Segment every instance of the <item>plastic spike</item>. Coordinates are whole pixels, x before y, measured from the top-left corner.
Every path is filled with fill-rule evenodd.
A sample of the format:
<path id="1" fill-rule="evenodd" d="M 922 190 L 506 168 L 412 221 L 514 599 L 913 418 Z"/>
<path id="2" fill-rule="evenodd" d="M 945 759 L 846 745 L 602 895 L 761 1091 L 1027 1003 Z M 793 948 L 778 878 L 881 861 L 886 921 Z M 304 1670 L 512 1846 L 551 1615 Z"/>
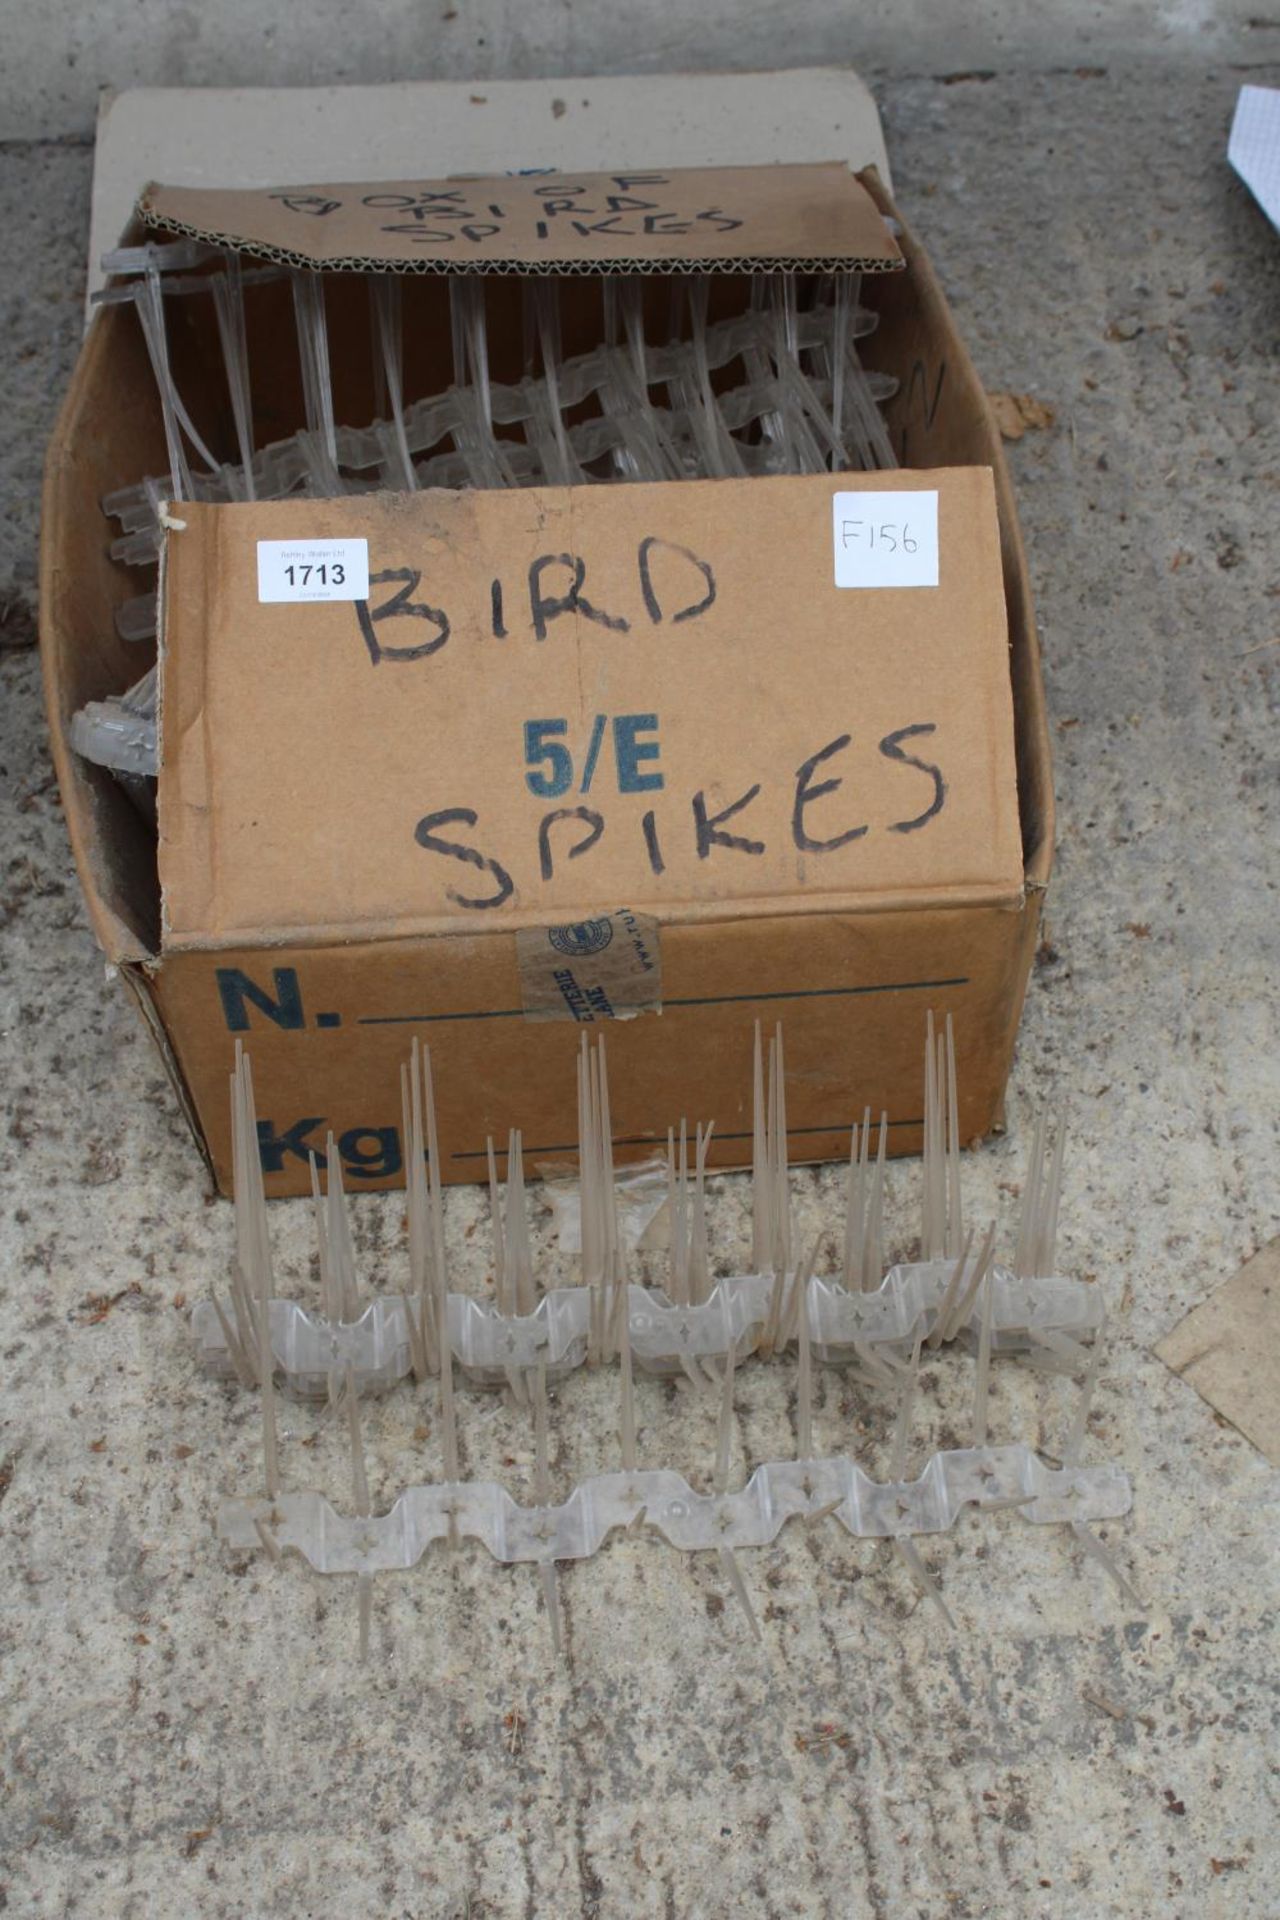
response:
<path id="1" fill-rule="evenodd" d="M 878 1288 L 884 1271 L 884 1250 L 883 1215 L 888 1127 L 888 1113 L 882 1112 L 880 1117 L 876 1160 L 869 1184 L 866 1235 L 863 1254 L 864 1289 Z"/>
<path id="2" fill-rule="evenodd" d="M 505 1202 L 500 1193 L 497 1175 L 495 1150 L 492 1135 L 486 1138 L 486 1153 L 493 1256 L 495 1298 L 500 1314 L 509 1315 L 515 1311 L 514 1302 L 507 1289 L 506 1274 L 505 1239 L 503 1221 Z"/>
<path id="3" fill-rule="evenodd" d="M 731 1339 L 726 1357 L 721 1390 L 713 1487 L 716 1492 L 722 1493 L 727 1489 L 734 1409 L 734 1387 L 737 1352 L 736 1341 Z"/>
<path id="4" fill-rule="evenodd" d="M 571 450 L 564 422 L 561 394 L 561 362 L 562 358 L 558 290 L 555 280 L 541 279 L 533 284 L 532 297 L 548 411 L 551 419 L 554 453 L 554 470 L 549 476 L 554 485 L 574 485 L 584 477 Z"/>
<path id="5" fill-rule="evenodd" d="M 1044 1186 L 1041 1194 L 1039 1227 L 1033 1277 L 1047 1277 L 1054 1271 L 1059 1210 L 1067 1131 L 1066 1117 L 1064 1113 L 1059 1115 L 1055 1141 Z"/>
<path id="6" fill-rule="evenodd" d="M 359 1659 L 362 1664 L 367 1663 L 369 1655 L 372 1616 L 373 1583 L 372 1576 L 362 1574 L 357 1576 L 358 1621 L 359 1641 Z"/>
<path id="7" fill-rule="evenodd" d="M 421 1090 L 421 1103 L 426 1125 L 427 1218 L 432 1273 L 435 1295 L 438 1336 L 442 1350 L 448 1346 L 446 1308 L 448 1277 L 445 1244 L 440 1156 L 430 1047 L 414 1038 L 413 1054 Z M 443 1350 L 436 1358 L 442 1372 L 450 1370 L 444 1365 Z"/>
<path id="8" fill-rule="evenodd" d="M 895 1425 L 891 1457 L 891 1475 L 896 1482 L 905 1479 L 905 1470 L 910 1434 L 910 1428 L 918 1382 L 921 1345 L 921 1335 L 917 1334 L 913 1347 L 910 1363 L 903 1376 Z"/>
<path id="9" fill-rule="evenodd" d="M 1023 1279 L 1033 1277 L 1033 1269 L 1036 1263 L 1040 1216 L 1039 1209 L 1044 1156 L 1046 1121 L 1042 1113 L 1038 1118 L 1033 1132 L 1027 1171 L 1024 1184 L 1014 1271 Z"/>
<path id="10" fill-rule="evenodd" d="M 345 490 L 340 476 L 329 351 L 324 283 L 324 275 L 313 270 L 297 270 L 290 272 L 308 434 L 321 459 L 321 491 L 339 495 Z"/>
<path id="11" fill-rule="evenodd" d="M 1145 1604 L 1120 1568 L 1112 1555 L 1081 1520 L 1074 1520 L 1070 1523 L 1073 1535 L 1085 1549 L 1087 1553 L 1108 1575 L 1123 1595 L 1142 1611 L 1146 1611 Z"/>
<path id="12" fill-rule="evenodd" d="M 737 1557 L 731 1548 L 721 1546 L 717 1551 L 722 1569 L 729 1584 L 744 1611 L 752 1637 L 758 1642 L 762 1641 L 761 1629 L 747 1589 Z"/>
<path id="13" fill-rule="evenodd" d="M 166 322 L 158 277 L 149 269 L 132 290 L 144 336 L 161 405 L 161 413 L 170 468 L 171 500 L 191 499 L 194 490 L 179 420 L 181 406 L 169 365 Z M 207 465 L 215 464 L 210 456 Z"/>
<path id="14" fill-rule="evenodd" d="M 326 1139 L 325 1214 L 325 1241 L 331 1266 L 334 1295 L 340 1306 L 340 1320 L 349 1325 L 358 1320 L 362 1311 L 351 1226 L 340 1161 L 333 1132 L 329 1132 Z"/>
<path id="15" fill-rule="evenodd" d="M 259 1329 L 258 1372 L 261 1400 L 265 1484 L 268 1497 L 273 1498 L 280 1492 L 280 1480 L 272 1354 L 270 1340 L 269 1299 L 264 1291 L 259 1297 L 258 1306 Z"/>
<path id="16" fill-rule="evenodd" d="M 789 1176 L 789 1139 L 783 1030 L 780 1022 L 775 1032 L 774 1051 L 777 1091 L 774 1144 L 776 1189 L 777 1193 L 775 1221 L 777 1235 L 776 1257 L 783 1270 L 790 1268 L 792 1256 L 792 1227 Z"/>
<path id="17" fill-rule="evenodd" d="M 689 1212 L 689 1245 L 687 1267 L 689 1304 L 700 1305 L 706 1301 L 710 1290 L 710 1262 L 707 1225 L 705 1184 L 706 1162 L 714 1126 L 698 1124 L 695 1129 L 695 1161 L 692 1203 Z"/>
<path id="18" fill-rule="evenodd" d="M 1064 1443 L 1063 1456 L 1064 1465 L 1071 1466 L 1078 1464 L 1087 1430 L 1087 1423 L 1098 1381 L 1104 1348 L 1105 1314 L 1095 1333 L 1092 1349 L 1075 1412 Z"/>
<path id="19" fill-rule="evenodd" d="M 934 1349 L 941 1344 L 963 1282 L 972 1247 L 973 1231 L 972 1226 L 966 1235 L 961 1252 L 956 1262 L 939 1306 L 934 1324 L 928 1336 L 928 1345 Z"/>
<path id="20" fill-rule="evenodd" d="M 866 1108 L 861 1128 L 855 1122 L 851 1131 L 850 1153 L 845 1180 L 845 1224 L 842 1273 L 844 1286 L 849 1290 L 863 1290 L 865 1283 L 863 1265 L 867 1204 L 866 1181 L 866 1160 L 870 1118 L 870 1109 Z"/>
<path id="21" fill-rule="evenodd" d="M 240 1385 L 245 1388 L 256 1386 L 256 1373 L 253 1361 L 246 1349 L 240 1335 L 230 1324 L 221 1303 L 215 1294 L 212 1303 L 232 1366 Z"/>
<path id="22" fill-rule="evenodd" d="M 954 1339 L 961 1325 L 969 1319 L 979 1292 L 993 1265 L 996 1230 L 996 1222 L 991 1220 L 971 1272 L 965 1279 L 963 1291 L 952 1310 L 942 1335 L 944 1342 Z"/>
<path id="23" fill-rule="evenodd" d="M 936 1054 L 934 1040 L 934 1020 L 932 1010 L 927 1010 L 926 1017 L 924 1110 L 922 1141 L 922 1200 L 920 1254 L 922 1262 L 939 1258 L 941 1251 L 937 1214 L 938 1159 L 937 1128 L 938 1100 L 936 1082 Z"/>
<path id="24" fill-rule="evenodd" d="M 552 1643 L 553 1654 L 558 1660 L 563 1650 L 562 1628 L 554 1561 L 544 1560 L 539 1567 L 540 1580 Z"/>
<path id="25" fill-rule="evenodd" d="M 418 1184 L 416 1207 L 410 1210 L 411 1229 L 416 1209 L 420 1225 L 419 1258 L 422 1264 L 418 1312 L 423 1342 L 439 1376 L 441 1429 L 446 1480 L 456 1481 L 459 1473 L 454 1387 L 454 1353 L 449 1331 L 447 1266 L 445 1248 L 439 1147 L 430 1049 L 415 1036 L 409 1064 L 413 1180 Z M 423 1171 L 424 1135 L 426 1167 Z"/>
<path id="26" fill-rule="evenodd" d="M 550 1503 L 550 1479 L 548 1429 L 549 1417 L 546 1368 L 545 1362 L 539 1361 L 534 1378 L 535 1482 L 535 1491 L 539 1505 L 545 1506 Z"/>
<path id="27" fill-rule="evenodd" d="M 409 1323 L 413 1330 L 414 1369 L 420 1380 L 437 1369 L 439 1345 L 430 1281 L 431 1264 L 430 1199 L 427 1183 L 421 1079 L 416 1048 L 402 1070 L 402 1098 L 405 1138 L 407 1143 L 406 1206 L 409 1267 Z"/>
<path id="28" fill-rule="evenodd" d="M 837 444 L 832 453 L 832 469 L 839 471 L 847 470 L 849 463 L 844 430 L 844 396 L 850 329 L 851 310 L 856 308 L 859 276 L 838 272 L 834 277 L 834 307 L 830 354 L 833 427 Z"/>
<path id="29" fill-rule="evenodd" d="M 352 1473 L 354 1510 L 359 1517 L 367 1517 L 371 1511 L 370 1495 L 359 1408 L 359 1400 L 352 1372 L 348 1370 L 344 1384 Z"/>
<path id="30" fill-rule="evenodd" d="M 405 428 L 403 386 L 402 290 L 399 278 L 391 274 L 368 276 L 379 353 L 377 363 L 386 395 L 397 458 L 397 484 L 406 491 L 416 491 L 418 482 Z"/>
<path id="31" fill-rule="evenodd" d="M 277 1565 L 283 1564 L 283 1555 L 274 1534 L 265 1521 L 255 1518 L 254 1526 L 259 1540 L 271 1560 Z"/>
<path id="32" fill-rule="evenodd" d="M 798 1340 L 797 1403 L 797 1457 L 805 1461 L 813 1456 L 813 1390 L 808 1301 L 808 1284 L 816 1258 L 816 1246 L 807 1266 L 797 1274 L 796 1281 Z"/>
<path id="33" fill-rule="evenodd" d="M 947 1257 L 954 1258 L 959 1253 L 963 1238 L 962 1202 L 956 1059 L 952 1014 L 947 1013 L 945 1025 L 946 1109 L 947 1137 L 947 1210 L 944 1251 Z"/>
<path id="34" fill-rule="evenodd" d="M 535 1286 L 532 1251 L 530 1240 L 523 1154 L 523 1138 L 520 1129 L 511 1129 L 508 1142 L 507 1177 L 504 1200 L 506 1218 L 504 1239 L 511 1271 L 509 1285 L 512 1303 L 509 1310 L 522 1317 L 532 1314 L 535 1308 Z"/>
<path id="35" fill-rule="evenodd" d="M 637 1467 L 636 1423 L 630 1338 L 629 1314 L 624 1312 L 619 1315 L 619 1336 L 618 1340 L 620 1393 L 620 1446 L 622 1466 L 625 1472 L 634 1472 Z"/>
<path id="36" fill-rule="evenodd" d="M 533 1398 L 535 1447 L 534 1489 L 538 1506 L 548 1508 L 551 1500 L 549 1463 L 547 1382 L 545 1362 L 539 1361 L 534 1377 Z M 554 1654 L 559 1657 L 562 1644 L 560 1614 L 554 1562 L 545 1558 L 538 1569 Z"/>
<path id="37" fill-rule="evenodd" d="M 770 1174 L 768 1121 L 765 1101 L 762 1032 L 761 1024 L 757 1019 L 754 1026 L 752 1170 L 753 1218 L 753 1268 L 760 1273 L 773 1266 L 774 1240 L 772 1216 L 773 1193 Z"/>
<path id="38" fill-rule="evenodd" d="M 903 1537 L 895 1537 L 892 1544 L 897 1555 L 926 1599 L 935 1606 L 951 1629 L 956 1631 L 956 1623 L 948 1608 L 938 1587 L 928 1571 L 913 1541 Z"/>
<path id="39" fill-rule="evenodd" d="M 683 1116 L 680 1122 L 678 1156 L 675 1160 L 675 1203 L 671 1221 L 672 1299 L 679 1305 L 691 1304 L 690 1261 L 690 1213 L 687 1120 Z"/>
<path id="40" fill-rule="evenodd" d="M 255 497 L 253 415 L 244 302 L 244 272 L 240 256 L 232 252 L 222 254 L 222 271 L 211 278 L 214 304 L 240 458 L 239 483 L 245 499 L 252 501 Z"/>

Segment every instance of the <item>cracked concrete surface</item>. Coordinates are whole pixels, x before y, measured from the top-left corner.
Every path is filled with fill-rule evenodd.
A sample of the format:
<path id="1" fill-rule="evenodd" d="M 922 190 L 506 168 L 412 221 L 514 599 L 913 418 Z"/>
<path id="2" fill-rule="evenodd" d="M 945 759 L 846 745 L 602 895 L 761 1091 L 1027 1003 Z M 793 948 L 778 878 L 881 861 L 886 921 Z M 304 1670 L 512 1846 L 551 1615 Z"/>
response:
<path id="1" fill-rule="evenodd" d="M 1107 1289 L 1113 1328 L 1088 1444 L 1133 1474 L 1133 1515 L 1102 1532 L 1147 1604 L 1134 1607 L 1057 1531 L 971 1518 L 923 1549 L 962 1630 L 949 1636 L 883 1548 L 797 1528 L 743 1565 L 765 1632 L 755 1648 L 714 1567 L 629 1539 L 561 1575 L 569 1655 L 554 1669 L 533 1576 L 462 1552 L 378 1588 L 370 1667 L 357 1667 L 355 1599 L 346 1586 L 229 1555 L 212 1536 L 216 1498 L 260 1480 L 254 1405 L 195 1374 L 182 1307 L 225 1271 L 232 1220 L 210 1201 L 156 1059 L 91 944 L 49 775 L 31 624 L 40 450 L 76 349 L 90 154 L 42 143 L 0 154 L 0 201 L 9 241 L 0 386 L 9 433 L 0 453 L 0 1019 L 6 1110 L 0 1155 L 2 1649 L 0 1904 L 22 1915 L 875 1916 L 1271 1916 L 1278 1912 L 1276 1472 L 1149 1353 L 1153 1340 L 1280 1228 L 1276 976 L 1276 723 L 1280 692 L 1279 430 L 1274 365 L 1280 310 L 1280 243 L 1224 165 L 1225 134 L 1238 75 L 1187 61 L 960 81 L 885 78 L 880 92 L 902 203 L 926 236 L 988 385 L 1036 394 L 1057 418 L 1011 447 L 1042 621 L 1060 804 L 1059 861 L 1011 1087 L 1011 1134 L 965 1162 L 972 1215 L 998 1211 L 1008 1243 L 1031 1117 L 1049 1099 L 1072 1114 L 1060 1264 Z M 579 1376 L 552 1409 L 556 1486 L 616 1457 L 612 1383 Z M 401 1390 L 367 1421 L 376 1500 L 434 1467 L 433 1408 Z M 715 1413 L 681 1389 L 640 1382 L 641 1456 L 707 1472 Z M 513 1410 L 466 1392 L 461 1433 L 469 1470 L 528 1485 L 531 1435 Z M 739 1460 L 794 1445 L 793 1365 L 740 1371 Z M 992 1433 L 1056 1444 L 1066 1403 L 1054 1385 L 1002 1366 Z M 824 1374 L 816 1419 L 818 1444 L 881 1452 L 890 1409 Z M 947 1354 L 928 1367 L 913 1449 L 963 1442 L 970 1364 Z M 343 1449 L 311 1412 L 287 1414 L 286 1474 L 347 1496 Z M 400 1203 L 366 1196 L 356 1228 L 369 1277 L 395 1283 Z M 486 1207 L 456 1192 L 447 1209 L 457 1271 L 483 1284 Z M 720 1181 L 711 1208 L 724 1260 L 746 1250 L 743 1184 Z M 920 1169 L 890 1171 L 889 1239 L 909 1249 Z M 307 1288 L 307 1226 L 297 1206 L 272 1211 L 285 1265 Z M 793 1176 L 802 1221 L 831 1218 L 834 1173 Z"/>

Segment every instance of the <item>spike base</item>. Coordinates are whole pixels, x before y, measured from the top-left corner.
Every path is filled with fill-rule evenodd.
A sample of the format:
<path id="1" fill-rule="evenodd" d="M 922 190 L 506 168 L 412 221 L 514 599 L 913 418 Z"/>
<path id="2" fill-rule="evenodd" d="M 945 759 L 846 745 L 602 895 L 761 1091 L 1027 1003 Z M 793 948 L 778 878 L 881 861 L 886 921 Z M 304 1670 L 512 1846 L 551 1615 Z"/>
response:
<path id="1" fill-rule="evenodd" d="M 291 1300 L 270 1302 L 271 1350 L 286 1389 L 300 1398 L 324 1397 L 331 1377 L 352 1372 L 358 1389 L 388 1389 L 413 1370 L 408 1304 L 402 1297 L 380 1296 L 353 1322 L 330 1321 Z M 455 1292 L 448 1298 L 448 1325 L 455 1359 L 475 1385 L 500 1389 L 517 1373 L 545 1365 L 551 1381 L 581 1366 L 587 1357 L 593 1289 L 580 1287 L 550 1290 L 528 1316 L 504 1315 L 485 1302 Z M 952 1262 L 940 1261 L 894 1267 L 874 1293 L 849 1292 L 837 1283 L 815 1277 L 808 1284 L 808 1316 L 815 1356 L 828 1365 L 857 1364 L 859 1347 L 886 1353 L 890 1361 L 909 1359 L 913 1340 L 931 1333 L 952 1272 Z M 724 1277 L 699 1306 L 674 1306 L 661 1288 L 628 1288 L 630 1345 L 637 1365 L 652 1373 L 678 1374 L 693 1360 L 724 1358 L 732 1342 L 743 1355 L 758 1345 L 768 1323 L 775 1282 L 770 1275 Z M 1095 1289 L 1068 1279 L 1019 1280 L 1005 1269 L 995 1269 L 992 1305 L 992 1349 L 997 1352 L 1027 1352 L 1037 1335 L 1065 1335 L 1077 1341 L 1092 1339 L 1101 1322 L 1101 1301 Z M 224 1325 L 211 1301 L 199 1302 L 193 1312 L 193 1329 L 202 1366 L 213 1373 L 233 1372 Z M 976 1343 L 975 1308 L 959 1331 L 964 1344 Z"/>
<path id="2" fill-rule="evenodd" d="M 408 1488 L 384 1516 L 345 1516 L 316 1491 L 223 1502 L 217 1526 L 223 1542 L 240 1549 L 261 1548 L 265 1531 L 279 1550 L 296 1550 L 318 1573 L 366 1575 L 413 1568 L 435 1541 L 474 1537 L 502 1563 L 587 1559 L 596 1553 L 613 1531 L 645 1523 L 679 1551 L 766 1546 L 792 1518 L 831 1516 L 854 1537 L 883 1539 L 946 1532 L 967 1505 L 1000 1509 L 1015 1504 L 1026 1519 L 1038 1524 L 1084 1523 L 1120 1518 L 1132 1505 L 1128 1476 L 1112 1466 L 1049 1468 L 1025 1444 L 935 1453 L 915 1482 L 875 1483 L 848 1457 L 763 1464 L 737 1493 L 700 1494 L 677 1472 L 660 1470 L 606 1473 L 583 1480 L 563 1506 L 522 1507 L 496 1482 L 466 1482 Z"/>

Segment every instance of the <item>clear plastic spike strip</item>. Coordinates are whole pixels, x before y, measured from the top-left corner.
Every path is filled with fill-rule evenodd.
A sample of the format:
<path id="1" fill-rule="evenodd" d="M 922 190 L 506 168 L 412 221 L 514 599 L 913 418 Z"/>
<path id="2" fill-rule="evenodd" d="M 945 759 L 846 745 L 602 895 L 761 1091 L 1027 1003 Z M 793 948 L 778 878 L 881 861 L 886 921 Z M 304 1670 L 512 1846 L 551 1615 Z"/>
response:
<path id="1" fill-rule="evenodd" d="M 483 488 L 874 469 L 897 465 L 879 409 L 897 383 L 862 367 L 855 342 L 876 326 L 876 316 L 859 306 L 857 276 L 833 275 L 802 296 L 792 275 L 758 276 L 745 313 L 709 322 L 707 281 L 698 277 L 675 288 L 667 341 L 647 339 L 642 280 L 601 281 L 603 343 L 588 353 L 562 358 L 557 283 L 539 279 L 524 286 L 525 375 L 516 385 L 490 380 L 485 285 L 466 277 L 450 282 L 454 384 L 442 395 L 405 399 L 401 286 L 396 276 L 368 275 L 371 349 L 384 416 L 363 427 L 343 426 L 335 417 L 324 275 L 243 265 L 237 257 L 189 241 L 117 249 L 102 262 L 115 279 L 96 299 L 135 307 L 156 380 L 170 471 L 108 494 L 103 510 L 122 527 L 111 557 L 131 567 L 155 563 L 174 502 L 263 500 L 432 487 Z M 245 291 L 272 279 L 289 281 L 307 426 L 287 440 L 255 445 Z M 176 384 L 168 348 L 168 308 L 195 299 L 213 302 L 237 458 L 220 461 L 199 432 Z M 157 770 L 154 689 L 144 679 L 127 692 L 87 706 L 74 718 L 75 750 L 133 781 Z M 156 633 L 155 594 L 127 600 L 116 614 L 117 632 L 128 641 L 151 641 Z M 712 376 L 737 364 L 743 384 L 719 392 Z"/>
<path id="2" fill-rule="evenodd" d="M 351 1378 L 360 1392 L 438 1372 L 441 1331 L 454 1361 L 474 1384 L 526 1394 L 528 1375 L 541 1366 L 553 1380 L 585 1364 L 597 1365 L 619 1354 L 624 1321 L 633 1362 L 650 1372 L 704 1379 L 706 1363 L 755 1352 L 767 1357 L 799 1339 L 786 1148 L 785 1074 L 780 1030 L 765 1048 L 757 1030 L 754 1059 L 753 1272 L 711 1279 L 704 1178 L 711 1126 L 674 1129 L 668 1139 L 669 1276 L 665 1287 L 637 1285 L 626 1278 L 618 1215 L 604 1044 L 581 1041 L 578 1070 L 582 1285 L 542 1290 L 533 1267 L 520 1134 L 508 1137 L 506 1185 L 498 1185 L 493 1141 L 489 1148 L 494 1294 L 485 1300 L 448 1288 L 430 1054 L 416 1045 L 401 1077 L 407 1142 L 407 1288 L 403 1294 L 368 1296 L 358 1279 L 338 1155 L 329 1151 L 325 1191 L 313 1156 L 312 1175 L 322 1299 L 318 1311 L 273 1294 L 249 1060 L 239 1052 L 231 1086 L 238 1256 L 227 1298 L 198 1303 L 192 1318 L 198 1353 L 207 1369 L 257 1383 L 258 1302 L 267 1275 L 266 1338 L 272 1372 L 297 1397 L 331 1397 L 333 1383 Z M 977 1352 L 1031 1354 L 1049 1368 L 1082 1369 L 1103 1318 L 1097 1288 L 1052 1274 L 1064 1130 L 1046 1166 L 1043 1125 L 1036 1130 L 1015 1264 L 1010 1270 L 994 1261 L 994 1225 L 976 1242 L 961 1221 L 954 1049 L 949 1025 L 927 1038 L 922 1260 L 883 1271 L 882 1222 L 886 1126 L 882 1115 L 874 1159 L 870 1111 L 853 1127 L 843 1226 L 831 1236 L 844 1246 L 841 1277 L 804 1276 L 808 1335 L 817 1358 L 884 1387 L 897 1379 L 918 1337 L 932 1347 L 957 1341 Z"/>
<path id="3" fill-rule="evenodd" d="M 433 1543 L 477 1539 L 500 1561 L 536 1564 L 556 1642 L 555 1561 L 590 1557 L 616 1529 L 650 1530 L 681 1551 L 713 1551 L 758 1633 L 737 1549 L 769 1544 L 789 1520 L 834 1521 L 854 1536 L 888 1540 L 924 1594 L 951 1618 L 914 1545 L 914 1535 L 947 1531 L 967 1504 L 987 1512 L 1012 1508 L 1033 1524 L 1064 1524 L 1132 1598 L 1132 1591 L 1088 1524 L 1124 1515 L 1132 1495 L 1122 1471 L 1079 1461 L 1102 1354 L 1102 1316 L 1095 1289 L 993 1265 L 994 1226 L 976 1249 L 961 1223 L 954 1045 L 928 1023 L 922 1262 L 895 1269 L 878 1284 L 885 1125 L 870 1158 L 870 1114 L 855 1128 L 847 1183 L 843 1285 L 815 1278 L 818 1245 L 792 1265 L 782 1038 L 755 1044 L 755 1246 L 766 1272 L 710 1282 L 703 1189 L 709 1128 L 669 1138 L 670 1291 L 629 1285 L 618 1227 L 604 1047 L 583 1044 L 578 1063 L 583 1286 L 534 1297 L 519 1136 L 511 1136 L 506 1189 L 499 1189 L 490 1152 L 496 1298 L 492 1306 L 448 1290 L 430 1054 L 417 1045 L 401 1076 L 410 1169 L 407 1212 L 410 1292 L 361 1304 L 341 1179 L 313 1176 L 323 1313 L 274 1298 L 249 1061 L 239 1054 L 232 1082 L 237 1258 L 229 1303 L 204 1303 L 194 1316 L 205 1364 L 234 1372 L 261 1395 L 266 1497 L 225 1502 L 218 1526 L 228 1544 L 297 1552 L 316 1572 L 356 1577 L 364 1648 L 375 1574 L 414 1567 Z M 387 1386 L 407 1373 L 437 1382 L 442 1480 L 405 1490 L 385 1515 L 372 1515 L 361 1430 L 360 1387 Z M 550 1499 L 547 1386 L 552 1370 L 617 1361 L 620 1468 L 583 1479 L 560 1505 Z M 641 1467 L 637 1453 L 634 1364 L 685 1376 L 720 1399 L 716 1451 L 709 1494 L 669 1468 Z M 499 1484 L 460 1478 L 456 1364 L 480 1385 L 507 1385 L 534 1423 L 534 1504 L 524 1506 Z M 276 1373 L 294 1390 L 324 1394 L 350 1434 L 355 1515 L 345 1518 L 319 1492 L 283 1492 L 276 1433 Z M 987 1430 L 991 1358 L 1012 1350 L 1051 1372 L 1082 1376 L 1079 1399 L 1055 1467 L 1024 1444 L 991 1445 Z M 735 1374 L 743 1355 L 775 1356 L 796 1346 L 797 1459 L 759 1464 L 737 1492 L 728 1488 Z M 896 1398 L 890 1479 L 876 1483 L 852 1458 L 813 1454 L 813 1362 L 841 1365 Z M 965 1334 L 975 1355 L 972 1447 L 933 1454 L 916 1479 L 905 1475 L 922 1351 Z M 1062 1129 L 1046 1162 L 1044 1129 L 1038 1127 L 1019 1240 L 1020 1268 L 1051 1264 L 1062 1164 Z"/>

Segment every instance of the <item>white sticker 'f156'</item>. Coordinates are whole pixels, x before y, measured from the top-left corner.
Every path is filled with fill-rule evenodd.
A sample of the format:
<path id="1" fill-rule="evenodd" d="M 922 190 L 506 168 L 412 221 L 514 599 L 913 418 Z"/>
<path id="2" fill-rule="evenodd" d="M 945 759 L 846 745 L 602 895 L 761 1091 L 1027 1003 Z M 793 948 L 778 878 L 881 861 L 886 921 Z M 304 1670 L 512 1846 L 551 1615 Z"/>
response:
<path id="1" fill-rule="evenodd" d="M 935 587 L 939 584 L 938 495 L 936 491 L 894 491 L 837 492 L 833 498 L 834 576 L 836 588 L 880 588 Z"/>

